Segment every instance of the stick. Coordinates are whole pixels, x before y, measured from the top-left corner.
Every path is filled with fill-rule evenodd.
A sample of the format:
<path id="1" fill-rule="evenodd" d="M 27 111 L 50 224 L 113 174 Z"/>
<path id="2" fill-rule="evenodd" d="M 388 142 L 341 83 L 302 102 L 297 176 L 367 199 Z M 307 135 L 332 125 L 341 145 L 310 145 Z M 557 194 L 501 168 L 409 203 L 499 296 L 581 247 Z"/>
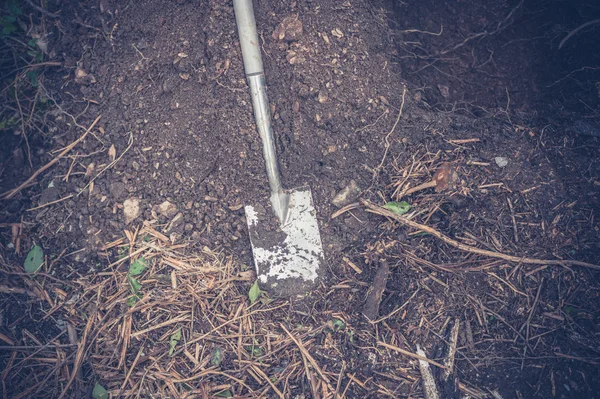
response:
<path id="1" fill-rule="evenodd" d="M 444 360 L 444 364 L 447 368 L 443 371 L 442 376 L 442 381 L 444 382 L 448 381 L 449 377 L 452 375 L 457 347 L 459 331 L 460 327 L 460 320 L 456 319 L 451 331 L 448 344 L 448 354 Z"/>
<path id="2" fill-rule="evenodd" d="M 371 203 L 365 200 L 361 200 L 361 203 L 368 208 L 369 212 L 377 214 L 396 220 L 402 224 L 427 233 L 439 239 L 444 242 L 461 250 L 489 257 L 502 259 L 510 262 L 531 264 L 548 265 L 557 265 L 564 266 L 568 265 L 585 267 L 596 270 L 600 270 L 600 265 L 593 264 L 581 261 L 564 259 L 562 260 L 555 259 L 549 260 L 514 256 L 492 251 L 482 249 L 463 244 L 451 238 L 428 226 L 415 222 L 382 207 Z"/>
<path id="3" fill-rule="evenodd" d="M 376 169 L 378 172 L 382 169 L 390 147 L 391 145 L 389 141 L 389 138 L 396 128 L 403 114 L 403 109 L 404 109 L 406 90 L 407 92 L 406 86 L 403 86 L 403 90 L 401 103 L 398 115 L 396 121 L 391 129 L 385 137 L 385 149 L 384 154 L 380 163 Z"/>
<path id="4" fill-rule="evenodd" d="M 380 303 L 385 290 L 389 273 L 389 265 L 386 260 L 382 259 L 381 264 L 378 269 L 375 276 L 372 288 L 369 292 L 362 313 L 370 320 L 376 320 L 378 316 Z"/>
<path id="5" fill-rule="evenodd" d="M 561 41 L 558 48 L 560 50 L 567 41 L 576 34 L 580 31 L 591 25 L 595 24 L 600 23 L 600 19 L 596 19 L 596 20 L 589 21 L 579 26 L 575 29 L 573 30 L 563 39 Z"/>
<path id="6" fill-rule="evenodd" d="M 24 188 L 28 186 L 35 178 L 55 164 L 71 150 L 88 135 L 88 134 L 95 126 L 102 116 L 100 114 L 94 121 L 91 125 L 82 136 L 66 147 L 60 154 L 45 165 L 32 174 L 33 175 L 23 183 L 16 188 L 2 194 L 0 196 L 1 199 L 10 199 Z"/>
<path id="7" fill-rule="evenodd" d="M 301 353 L 308 361 L 315 370 L 328 386 L 328 387 L 333 393 L 334 391 L 332 386 L 329 379 L 323 372 L 318 364 L 306 349 L 303 344 L 290 333 L 281 322 L 280 324 L 281 327 L 298 347 L 300 349 Z"/>
<path id="8" fill-rule="evenodd" d="M 422 378 L 422 384 L 426 399 L 440 399 L 440 397 L 436 382 L 428 362 L 420 359 L 419 362 L 419 367 Z M 419 345 L 417 345 L 417 354 L 423 358 L 427 359 L 426 355 Z"/>
<path id="9" fill-rule="evenodd" d="M 78 348 L 70 378 L 64 388 L 61 394 L 58 399 L 63 399 L 72 384 L 79 373 L 79 371 L 83 363 L 85 352 L 87 348 L 87 340 L 92 328 L 96 318 L 96 310 L 90 314 L 81 339 L 78 345 Z M 96 121 L 100 118 L 98 117 Z"/>
<path id="10" fill-rule="evenodd" d="M 415 359 L 423 361 L 443 369 L 447 368 L 443 365 L 435 361 L 431 360 L 424 356 L 407 351 L 393 345 L 391 345 L 381 341 L 377 341 L 377 345 L 390 349 L 397 352 Z"/>

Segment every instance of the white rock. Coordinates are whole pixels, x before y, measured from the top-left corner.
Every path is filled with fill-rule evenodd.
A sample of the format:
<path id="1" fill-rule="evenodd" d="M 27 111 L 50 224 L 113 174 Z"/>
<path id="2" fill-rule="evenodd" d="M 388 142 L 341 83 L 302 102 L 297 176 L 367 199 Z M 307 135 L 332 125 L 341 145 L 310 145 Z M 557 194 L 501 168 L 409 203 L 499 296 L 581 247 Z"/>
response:
<path id="1" fill-rule="evenodd" d="M 125 219 L 126 224 L 130 223 L 139 216 L 141 212 L 140 205 L 140 200 L 137 198 L 130 198 L 125 200 L 123 204 L 123 208 Z"/>
<path id="2" fill-rule="evenodd" d="M 176 215 L 178 210 L 177 206 L 172 203 L 168 201 L 165 201 L 159 205 L 158 210 L 160 214 L 168 218 L 171 218 Z"/>
<path id="3" fill-rule="evenodd" d="M 360 193 L 360 189 L 355 181 L 351 180 L 349 184 L 339 192 L 336 195 L 333 199 L 332 202 L 336 207 L 340 208 L 348 204 L 357 199 Z"/>
<path id="4" fill-rule="evenodd" d="M 507 166 L 508 164 L 508 158 L 504 157 L 495 157 L 494 159 L 497 165 L 501 168 L 503 168 Z"/>

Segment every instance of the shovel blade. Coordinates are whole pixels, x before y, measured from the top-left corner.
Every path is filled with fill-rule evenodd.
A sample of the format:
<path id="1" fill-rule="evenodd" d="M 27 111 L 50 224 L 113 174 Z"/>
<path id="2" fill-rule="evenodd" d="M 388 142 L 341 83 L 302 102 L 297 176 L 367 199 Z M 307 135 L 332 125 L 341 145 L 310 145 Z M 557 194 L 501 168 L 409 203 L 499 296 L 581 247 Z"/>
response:
<path id="1" fill-rule="evenodd" d="M 305 294 L 313 288 L 322 276 L 324 260 L 323 249 L 314 206 L 310 189 L 304 189 L 286 191 L 289 195 L 289 205 L 285 224 L 274 223 L 277 219 L 270 213 L 260 206 L 246 206 L 245 210 L 258 280 L 261 286 L 276 296 L 291 296 Z"/>

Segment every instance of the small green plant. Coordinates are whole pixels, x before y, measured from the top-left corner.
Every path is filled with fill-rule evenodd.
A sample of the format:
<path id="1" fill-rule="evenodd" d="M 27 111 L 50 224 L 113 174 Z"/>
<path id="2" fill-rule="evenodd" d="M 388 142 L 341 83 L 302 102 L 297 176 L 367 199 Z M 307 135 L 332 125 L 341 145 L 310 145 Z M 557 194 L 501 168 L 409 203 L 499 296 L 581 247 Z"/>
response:
<path id="1" fill-rule="evenodd" d="M 109 395 L 108 396 L 108 391 L 101 385 L 97 383 L 96 383 L 93 389 L 92 394 L 92 398 L 95 399 L 108 399 Z"/>
<path id="2" fill-rule="evenodd" d="M 398 202 L 392 201 L 394 202 L 389 202 L 384 205 L 384 209 L 385 208 L 399 215 L 402 215 L 406 213 L 410 210 L 411 205 L 405 201 Z"/>
<path id="3" fill-rule="evenodd" d="M 212 366 L 219 367 L 223 360 L 223 351 L 221 347 L 217 346 L 215 346 L 212 351 L 211 356 L 211 364 Z"/>
<path id="4" fill-rule="evenodd" d="M 129 269 L 127 276 L 127 280 L 129 284 L 132 295 L 128 298 L 127 303 L 130 307 L 134 306 L 142 297 L 142 293 L 138 291 L 142 288 L 142 284 L 134 277 L 143 273 L 147 268 L 147 262 L 143 256 L 131 263 Z"/>
<path id="5" fill-rule="evenodd" d="M 17 31 L 18 29 L 18 17 L 22 15 L 23 11 L 15 0 L 10 0 L 7 4 L 7 8 L 8 14 L 4 15 L 0 18 L 0 26 L 3 28 L 0 32 L 0 36 L 8 36 Z"/>
<path id="6" fill-rule="evenodd" d="M 169 349 L 169 353 L 168 353 L 170 357 L 173 356 L 176 347 L 178 343 L 181 339 L 181 329 L 178 329 L 177 331 L 170 336 L 169 343 L 170 348 Z"/>
<path id="7" fill-rule="evenodd" d="M 260 288 L 258 284 L 258 280 L 257 279 L 251 287 L 248 294 L 250 302 L 250 304 L 252 304 L 261 296 L 261 292 Z"/>
<path id="8" fill-rule="evenodd" d="M 41 267 L 44 261 L 44 253 L 41 247 L 37 245 L 34 245 L 28 254 L 25 260 L 24 265 L 25 271 L 29 273 L 36 273 Z"/>

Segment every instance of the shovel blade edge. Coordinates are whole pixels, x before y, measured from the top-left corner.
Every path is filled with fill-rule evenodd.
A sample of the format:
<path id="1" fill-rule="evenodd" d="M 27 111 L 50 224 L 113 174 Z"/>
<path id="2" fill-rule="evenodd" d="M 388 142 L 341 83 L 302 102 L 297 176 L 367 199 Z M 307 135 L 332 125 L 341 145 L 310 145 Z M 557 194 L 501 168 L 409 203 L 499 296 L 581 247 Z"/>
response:
<path id="1" fill-rule="evenodd" d="M 263 207 L 246 205 L 245 210 L 257 276 L 260 286 L 276 296 L 290 296 L 307 294 L 322 278 L 324 261 L 323 249 L 314 206 L 310 189 L 289 190 L 289 207 L 285 225 L 279 224 L 279 228 L 273 228 L 273 217 L 265 211 Z"/>

